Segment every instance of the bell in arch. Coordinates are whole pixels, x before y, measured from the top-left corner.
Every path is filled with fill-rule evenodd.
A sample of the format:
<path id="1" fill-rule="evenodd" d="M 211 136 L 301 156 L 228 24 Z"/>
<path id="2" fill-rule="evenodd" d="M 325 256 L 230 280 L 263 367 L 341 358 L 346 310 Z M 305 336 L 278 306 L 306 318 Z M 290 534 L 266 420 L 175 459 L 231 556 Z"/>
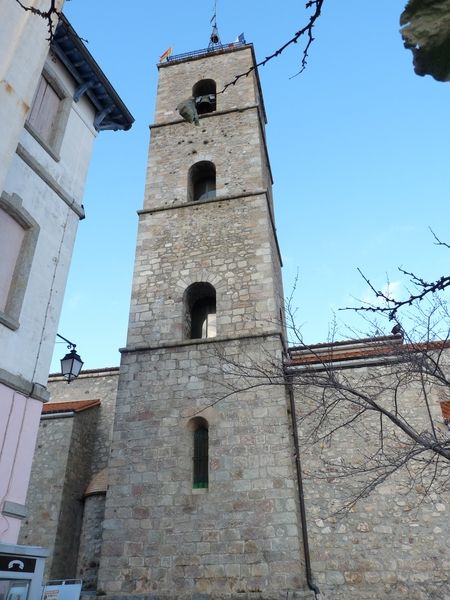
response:
<path id="1" fill-rule="evenodd" d="M 206 95 L 203 95 L 196 98 L 196 105 L 198 114 L 204 114 L 212 112 L 216 110 L 216 99 L 215 94 L 210 94 Z"/>
<path id="2" fill-rule="evenodd" d="M 210 38 L 210 44 L 215 45 L 219 44 L 220 42 L 220 40 L 217 27 L 218 26 L 214 25 L 212 31 Z"/>

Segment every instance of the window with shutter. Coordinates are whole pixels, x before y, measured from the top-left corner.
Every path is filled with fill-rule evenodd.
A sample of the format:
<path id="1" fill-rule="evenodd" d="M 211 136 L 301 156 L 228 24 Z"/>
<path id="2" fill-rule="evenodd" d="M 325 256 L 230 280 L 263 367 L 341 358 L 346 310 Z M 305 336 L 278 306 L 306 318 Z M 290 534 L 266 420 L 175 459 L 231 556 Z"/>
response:
<path id="1" fill-rule="evenodd" d="M 52 143 L 57 121 L 58 112 L 61 99 L 55 90 L 42 75 L 34 98 L 28 119 L 28 123 L 43 140 L 48 144 Z"/>
<path id="2" fill-rule="evenodd" d="M 43 73 L 40 78 L 38 86 L 33 99 L 31 107 L 25 126 L 28 131 L 55 160 L 59 160 L 59 154 L 72 105 L 72 95 L 60 81 L 56 73 L 52 69 L 50 65 L 46 65 Z"/>
<path id="3" fill-rule="evenodd" d="M 0 307 L 0 311 L 5 312 L 11 285 L 25 235 L 25 228 L 5 210 L 0 207 Z"/>
<path id="4" fill-rule="evenodd" d="M 39 225 L 23 207 L 21 198 L 15 194 L 10 195 L 5 192 L 0 196 L 0 323 L 15 331 L 19 326 L 19 318 L 28 280 L 39 231 Z"/>

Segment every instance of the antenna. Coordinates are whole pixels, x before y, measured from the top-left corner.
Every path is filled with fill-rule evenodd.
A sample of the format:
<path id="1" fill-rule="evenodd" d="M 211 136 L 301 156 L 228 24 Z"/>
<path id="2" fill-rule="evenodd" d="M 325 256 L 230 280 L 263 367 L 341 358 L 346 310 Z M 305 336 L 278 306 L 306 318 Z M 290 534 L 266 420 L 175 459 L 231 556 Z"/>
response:
<path id="1" fill-rule="evenodd" d="M 218 31 L 217 22 L 217 0 L 214 0 L 214 12 L 210 22 L 212 25 L 212 32 L 210 36 L 210 40 L 209 42 L 208 49 L 213 49 L 221 44 L 221 43 Z"/>

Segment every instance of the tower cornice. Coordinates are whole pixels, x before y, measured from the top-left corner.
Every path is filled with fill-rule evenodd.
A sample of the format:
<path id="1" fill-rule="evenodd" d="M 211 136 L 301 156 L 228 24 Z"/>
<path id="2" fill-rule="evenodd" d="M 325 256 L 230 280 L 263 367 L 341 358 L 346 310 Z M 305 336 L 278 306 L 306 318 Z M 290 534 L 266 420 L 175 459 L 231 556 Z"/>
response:
<path id="1" fill-rule="evenodd" d="M 253 43 L 233 42 L 235 43 L 226 44 L 213 48 L 206 48 L 169 56 L 166 61 L 157 64 L 158 69 L 167 67 L 185 62 L 190 62 L 208 57 L 209 58 L 215 55 L 220 55 L 241 50 L 248 49 L 252 51 L 254 57 Z M 256 60 L 254 60 L 255 64 Z"/>
<path id="2" fill-rule="evenodd" d="M 195 339 L 191 339 L 169 343 L 154 344 L 150 345 L 146 344 L 140 344 L 130 345 L 126 347 L 119 348 L 119 352 L 123 354 L 138 352 L 149 352 L 163 349 L 174 348 L 178 348 L 188 346 L 197 346 L 206 344 L 215 345 L 226 343 L 233 341 L 259 339 L 263 338 L 266 339 L 275 337 L 283 343 L 283 347 L 285 347 L 284 339 L 280 331 L 274 329 L 265 331 L 239 335 L 217 336 L 213 338 Z"/>

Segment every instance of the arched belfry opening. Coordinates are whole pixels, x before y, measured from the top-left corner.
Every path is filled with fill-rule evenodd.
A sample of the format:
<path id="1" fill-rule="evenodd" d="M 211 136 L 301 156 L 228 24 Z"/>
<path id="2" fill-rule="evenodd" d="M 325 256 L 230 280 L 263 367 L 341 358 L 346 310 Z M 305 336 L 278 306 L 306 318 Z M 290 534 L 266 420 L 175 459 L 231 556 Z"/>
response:
<path id="1" fill-rule="evenodd" d="M 203 201 L 211 199 L 216 196 L 216 169 L 214 163 L 207 161 L 200 161 L 191 166 L 188 175 L 188 201 Z"/>
<path id="2" fill-rule="evenodd" d="M 192 95 L 195 100 L 198 115 L 210 113 L 216 111 L 216 82 L 212 79 L 201 79 L 193 86 Z"/>
<path id="3" fill-rule="evenodd" d="M 211 284 L 204 282 L 197 282 L 189 286 L 186 290 L 184 296 L 184 319 L 185 339 L 202 339 L 211 338 L 216 336 L 216 290 Z"/>

